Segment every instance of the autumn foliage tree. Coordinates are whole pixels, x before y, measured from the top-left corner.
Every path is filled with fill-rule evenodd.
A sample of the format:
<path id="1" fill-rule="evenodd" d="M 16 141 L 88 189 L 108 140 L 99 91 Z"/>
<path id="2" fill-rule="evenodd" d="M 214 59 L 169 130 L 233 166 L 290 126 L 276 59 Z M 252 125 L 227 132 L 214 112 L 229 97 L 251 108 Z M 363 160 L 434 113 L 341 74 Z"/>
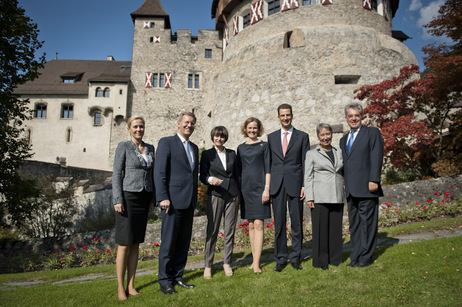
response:
<path id="1" fill-rule="evenodd" d="M 443 141 L 443 135 L 438 135 L 441 140 L 438 150 L 438 158 L 432 168 L 440 175 L 453 175 L 462 173 L 462 110 L 460 109 L 462 102 L 462 0 L 448 0 L 439 8 L 439 14 L 430 23 L 425 26 L 432 35 L 440 37 L 446 36 L 452 40 L 452 44 L 448 44 L 444 43 L 439 45 L 433 44 L 428 45 L 423 48 L 425 54 L 424 63 L 430 72 L 435 75 L 435 83 L 433 96 L 435 105 L 430 106 L 431 108 L 427 115 L 431 124 L 442 127 L 448 126 L 448 135 Z"/>
<path id="2" fill-rule="evenodd" d="M 399 170 L 411 169 L 420 177 L 428 174 L 429 163 L 425 163 L 431 153 L 429 151 L 430 145 L 434 142 L 437 132 L 433 130 L 427 120 L 418 116 L 417 110 L 431 103 L 433 99 L 431 90 L 434 79 L 432 74 L 423 79 L 418 78 L 419 69 L 416 64 L 400 69 L 400 75 L 375 85 L 366 85 L 357 90 L 356 98 L 360 100 L 366 100 L 368 105 L 364 110 L 365 124 L 371 124 L 381 129 L 384 140 L 384 154 L 388 163 Z"/>

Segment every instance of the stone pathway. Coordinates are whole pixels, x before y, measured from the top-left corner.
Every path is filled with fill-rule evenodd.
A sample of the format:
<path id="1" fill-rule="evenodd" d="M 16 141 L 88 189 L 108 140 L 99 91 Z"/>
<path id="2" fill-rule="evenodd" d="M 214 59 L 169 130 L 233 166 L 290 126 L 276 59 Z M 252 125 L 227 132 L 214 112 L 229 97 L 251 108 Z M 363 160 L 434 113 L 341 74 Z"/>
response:
<path id="1" fill-rule="evenodd" d="M 415 234 L 392 237 L 378 238 L 378 247 L 382 247 L 391 246 L 397 244 L 404 244 L 426 240 L 432 240 L 438 238 L 445 238 L 462 236 L 462 229 L 457 229 L 452 231 L 446 230 L 441 230 L 430 232 Z M 70 283 L 77 283 L 88 282 L 97 279 L 114 279 L 116 278 L 115 274 L 91 274 L 83 276 L 54 282 L 53 285 L 64 285 Z M 16 287 L 32 287 L 41 284 L 46 283 L 46 281 L 32 281 L 30 282 L 8 282 L 4 283 L 0 290 L 8 290 L 13 289 Z M 232 264 L 232 266 L 238 266 L 246 264 L 251 264 L 252 260 L 250 256 L 237 259 Z M 203 269 L 204 267 L 203 261 L 198 261 L 200 262 L 188 263 L 186 267 L 187 270 Z M 264 264 L 274 262 L 273 254 L 263 254 L 261 258 L 261 263 Z M 137 271 L 137 276 L 151 275 L 156 273 L 156 270 L 145 269 Z M 303 260 L 309 259 L 312 255 L 312 250 L 308 248 L 302 249 L 302 256 Z M 352 251 L 349 242 L 343 246 L 343 251 Z M 219 262 L 213 265 L 216 268 L 221 268 L 223 262 Z"/>

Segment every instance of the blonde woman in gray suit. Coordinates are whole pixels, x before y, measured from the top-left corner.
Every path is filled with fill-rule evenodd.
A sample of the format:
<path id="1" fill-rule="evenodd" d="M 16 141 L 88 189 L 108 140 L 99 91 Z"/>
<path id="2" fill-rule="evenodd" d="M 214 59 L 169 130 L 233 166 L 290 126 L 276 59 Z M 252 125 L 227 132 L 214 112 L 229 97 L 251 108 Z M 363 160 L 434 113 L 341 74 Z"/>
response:
<path id="1" fill-rule="evenodd" d="M 311 210 L 312 224 L 312 230 L 313 266 L 327 271 L 329 264 L 337 266 L 342 262 L 342 220 L 345 197 L 342 177 L 343 169 L 343 163 L 341 150 L 331 146 L 332 136 L 332 129 L 330 125 L 322 123 L 317 126 L 317 136 L 319 140 L 319 145 L 314 149 L 306 153 L 304 182 L 306 197 L 306 203 Z"/>

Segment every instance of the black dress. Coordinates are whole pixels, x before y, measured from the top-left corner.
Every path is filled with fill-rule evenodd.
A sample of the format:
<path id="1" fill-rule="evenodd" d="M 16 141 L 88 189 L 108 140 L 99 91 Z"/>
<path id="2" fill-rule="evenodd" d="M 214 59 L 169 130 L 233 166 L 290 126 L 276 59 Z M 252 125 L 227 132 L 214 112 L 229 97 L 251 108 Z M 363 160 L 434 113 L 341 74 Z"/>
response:
<path id="1" fill-rule="evenodd" d="M 248 144 L 244 143 L 238 146 L 237 152 L 238 160 L 241 172 L 241 218 L 246 219 L 267 219 L 271 217 L 270 201 L 262 205 L 262 196 L 265 186 L 265 177 L 267 173 L 270 173 L 270 153 L 268 143 L 264 142 L 258 142 L 260 143 Z"/>

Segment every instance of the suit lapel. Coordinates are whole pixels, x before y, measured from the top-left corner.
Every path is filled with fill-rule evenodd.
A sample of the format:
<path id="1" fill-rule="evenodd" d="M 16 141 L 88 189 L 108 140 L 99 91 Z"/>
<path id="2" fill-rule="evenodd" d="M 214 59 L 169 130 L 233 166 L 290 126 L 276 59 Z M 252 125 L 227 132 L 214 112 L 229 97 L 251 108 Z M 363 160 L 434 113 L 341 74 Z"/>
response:
<path id="1" fill-rule="evenodd" d="M 292 132 L 292 135 L 289 142 L 286 154 L 287 156 L 287 154 L 293 146 L 297 140 L 299 135 L 297 130 L 294 128 Z M 281 144 L 281 148 L 282 150 L 282 146 Z"/>
<path id="2" fill-rule="evenodd" d="M 327 164 L 329 168 L 334 168 L 334 165 L 333 165 L 331 160 L 325 151 L 319 146 L 316 149 L 318 153 L 322 156 L 323 161 Z"/>

